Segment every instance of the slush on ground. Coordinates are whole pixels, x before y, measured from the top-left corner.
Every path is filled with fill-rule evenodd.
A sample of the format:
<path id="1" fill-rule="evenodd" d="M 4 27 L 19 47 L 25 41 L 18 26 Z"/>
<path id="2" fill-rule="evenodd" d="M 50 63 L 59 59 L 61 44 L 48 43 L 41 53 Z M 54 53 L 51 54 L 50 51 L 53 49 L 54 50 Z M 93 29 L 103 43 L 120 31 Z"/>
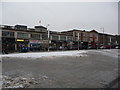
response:
<path id="1" fill-rule="evenodd" d="M 111 49 L 106 50 L 102 49 L 104 50 L 85 50 L 67 51 L 47 52 L 36 52 L 32 53 L 32 52 L 27 53 L 9 54 L 1 55 L 2 59 L 2 64 L 3 84 L 3 88 L 102 88 L 106 87 L 118 77 L 118 51 L 117 49 L 109 50 Z"/>

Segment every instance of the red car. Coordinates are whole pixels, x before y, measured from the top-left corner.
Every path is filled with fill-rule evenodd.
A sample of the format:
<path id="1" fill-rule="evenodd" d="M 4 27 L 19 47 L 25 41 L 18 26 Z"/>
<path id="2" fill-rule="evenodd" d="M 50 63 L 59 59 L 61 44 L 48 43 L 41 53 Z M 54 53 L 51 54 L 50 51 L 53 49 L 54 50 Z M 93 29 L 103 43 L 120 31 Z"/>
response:
<path id="1" fill-rule="evenodd" d="M 110 49 L 110 45 L 106 45 L 105 47 L 106 49 Z"/>

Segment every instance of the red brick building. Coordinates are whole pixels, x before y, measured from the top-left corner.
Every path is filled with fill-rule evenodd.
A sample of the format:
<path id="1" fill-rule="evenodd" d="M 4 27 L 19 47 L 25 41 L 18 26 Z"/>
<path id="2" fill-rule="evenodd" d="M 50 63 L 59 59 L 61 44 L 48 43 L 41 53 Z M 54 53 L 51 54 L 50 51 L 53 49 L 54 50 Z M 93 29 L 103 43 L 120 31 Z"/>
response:
<path id="1" fill-rule="evenodd" d="M 89 37 L 88 42 L 90 43 L 88 43 L 90 48 L 97 48 L 98 46 L 98 37 L 99 35 L 97 31 L 95 30 L 93 30 L 89 32 Z"/>

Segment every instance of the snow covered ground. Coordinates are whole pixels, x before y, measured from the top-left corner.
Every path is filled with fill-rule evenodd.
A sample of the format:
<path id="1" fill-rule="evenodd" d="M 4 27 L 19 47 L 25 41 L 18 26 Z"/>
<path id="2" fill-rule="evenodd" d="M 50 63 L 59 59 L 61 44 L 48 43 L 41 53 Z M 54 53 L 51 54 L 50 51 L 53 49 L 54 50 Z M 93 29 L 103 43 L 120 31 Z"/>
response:
<path id="1" fill-rule="evenodd" d="M 0 57 L 16 57 L 27 58 L 31 57 L 29 58 L 34 58 L 47 57 L 55 57 L 68 56 L 87 56 L 87 54 L 85 54 L 89 51 L 83 50 L 78 50 L 80 51 L 76 50 L 74 51 L 63 51 L 49 52 L 34 52 L 22 53 L 12 54 L 8 54 L 0 55 Z"/>
<path id="2" fill-rule="evenodd" d="M 78 88 L 76 87 L 85 88 L 102 88 L 108 86 L 112 81 L 118 77 L 118 59 L 116 58 L 118 54 L 118 50 L 116 49 L 100 49 L 98 50 L 83 50 L 65 51 L 45 52 L 36 52 L 20 53 L 16 53 L 0 55 L 0 57 L 11 57 L 9 58 L 3 58 L 2 63 L 3 61 L 3 69 L 2 73 L 3 77 L 3 87 L 6 88 L 54 88 L 63 88 L 61 87 L 70 88 Z M 61 58 L 56 58 L 59 57 Z"/>
<path id="3" fill-rule="evenodd" d="M 22 53 L 18 53 L 6 54 L 0 55 L 0 58 L 5 57 L 13 57 L 28 58 L 39 58 L 44 57 L 48 58 L 55 57 L 70 56 L 87 56 L 87 54 L 88 52 L 93 53 L 99 53 L 103 55 L 109 56 L 114 58 L 118 58 L 118 53 L 119 55 L 118 50 L 119 49 L 103 49 L 99 50 L 81 50 L 77 51 L 79 50 L 69 51 L 61 51 L 47 52 L 32 52 Z"/>
<path id="4" fill-rule="evenodd" d="M 103 55 L 110 56 L 108 57 L 118 58 L 119 54 L 119 50 L 117 49 L 104 49 L 102 50 L 92 50 L 96 53 L 99 53 Z"/>

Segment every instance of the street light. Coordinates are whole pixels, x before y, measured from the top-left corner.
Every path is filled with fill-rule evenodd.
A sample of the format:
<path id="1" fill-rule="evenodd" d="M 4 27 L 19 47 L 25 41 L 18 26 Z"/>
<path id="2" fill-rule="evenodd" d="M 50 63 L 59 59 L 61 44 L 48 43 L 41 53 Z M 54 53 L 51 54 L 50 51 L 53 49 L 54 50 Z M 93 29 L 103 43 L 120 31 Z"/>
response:
<path id="1" fill-rule="evenodd" d="M 46 27 L 48 32 L 47 35 L 48 33 L 48 53 L 49 51 L 49 42 L 50 32 L 48 28 L 49 25 L 50 27 L 49 23 Z"/>
<path id="2" fill-rule="evenodd" d="M 101 27 L 103 28 L 99 28 L 103 30 L 103 49 L 104 47 L 104 27 Z"/>
<path id="3" fill-rule="evenodd" d="M 78 51 L 79 49 L 79 31 L 78 33 Z"/>
<path id="4" fill-rule="evenodd" d="M 111 35 L 110 37 L 110 50 L 111 48 Z"/>

